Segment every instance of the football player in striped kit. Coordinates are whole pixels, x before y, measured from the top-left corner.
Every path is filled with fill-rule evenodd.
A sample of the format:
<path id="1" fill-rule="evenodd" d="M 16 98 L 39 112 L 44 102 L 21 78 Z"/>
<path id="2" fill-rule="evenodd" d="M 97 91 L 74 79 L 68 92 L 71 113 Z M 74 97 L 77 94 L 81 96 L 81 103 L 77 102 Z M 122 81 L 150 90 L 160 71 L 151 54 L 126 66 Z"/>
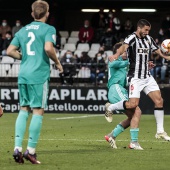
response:
<path id="1" fill-rule="evenodd" d="M 121 101 L 115 104 L 111 104 L 108 106 L 107 104 L 106 111 L 106 116 L 111 117 L 112 115 L 113 110 L 119 110 L 134 109 L 139 105 L 140 95 L 141 91 L 142 91 L 151 98 L 151 99 L 154 103 L 154 113 L 156 121 L 157 127 L 156 135 L 154 136 L 158 139 L 162 139 L 161 138 L 167 141 L 170 141 L 170 138 L 164 130 L 164 116 L 163 101 L 159 87 L 157 83 L 150 73 L 149 66 L 148 62 L 149 62 L 151 55 L 152 51 L 158 54 L 162 57 L 167 59 L 169 57 L 167 57 L 163 54 L 158 46 L 151 36 L 149 36 L 149 32 L 151 28 L 151 24 L 145 19 L 140 19 L 137 24 L 137 28 L 135 32 L 125 38 L 123 45 L 117 50 L 116 54 L 113 55 L 109 57 L 109 60 L 112 61 L 116 59 L 122 54 L 126 51 L 127 51 L 128 56 L 130 64 L 128 73 L 127 78 L 129 85 L 129 100 L 127 101 Z M 134 130 L 130 132 L 133 134 L 137 133 L 138 129 L 134 129 Z"/>

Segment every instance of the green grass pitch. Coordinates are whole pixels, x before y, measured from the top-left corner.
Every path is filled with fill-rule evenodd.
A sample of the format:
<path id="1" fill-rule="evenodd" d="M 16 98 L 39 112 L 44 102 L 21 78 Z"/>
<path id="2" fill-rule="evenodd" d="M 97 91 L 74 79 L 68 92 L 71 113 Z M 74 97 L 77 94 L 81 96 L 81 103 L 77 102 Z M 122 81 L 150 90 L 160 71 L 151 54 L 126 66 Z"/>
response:
<path id="1" fill-rule="evenodd" d="M 155 139 L 156 125 L 154 115 L 142 115 L 140 125 L 139 138 L 139 142 L 144 149 L 143 151 L 131 150 L 127 147 L 130 141 L 130 134 L 128 129 L 117 138 L 117 143 L 118 149 L 114 150 L 109 145 L 104 139 L 104 135 L 109 133 L 120 121 L 126 118 L 126 116 L 121 114 L 119 115 L 113 115 L 113 123 L 107 123 L 103 115 L 81 114 L 44 114 L 43 125 L 37 149 L 38 160 L 43 164 L 39 165 L 33 165 L 27 161 L 22 165 L 15 163 L 12 156 L 14 144 L 14 127 L 17 114 L 11 113 L 12 114 L 5 113 L 0 120 L 0 169 L 3 170 L 66 170 L 165 170 L 169 169 L 170 163 L 170 142 Z M 165 115 L 165 129 L 169 135 L 170 133 L 170 115 Z M 23 145 L 24 151 L 26 149 L 28 133 L 25 134 Z M 29 122 L 31 117 L 30 117 L 28 121 Z"/>

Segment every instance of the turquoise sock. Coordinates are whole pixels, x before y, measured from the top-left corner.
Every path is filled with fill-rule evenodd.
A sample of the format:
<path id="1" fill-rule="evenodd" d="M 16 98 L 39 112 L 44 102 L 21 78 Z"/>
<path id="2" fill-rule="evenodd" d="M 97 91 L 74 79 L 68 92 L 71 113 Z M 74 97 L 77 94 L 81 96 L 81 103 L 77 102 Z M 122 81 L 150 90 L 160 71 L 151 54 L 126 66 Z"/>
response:
<path id="1" fill-rule="evenodd" d="M 43 116 L 35 114 L 33 114 L 30 124 L 29 129 L 29 136 L 28 147 L 35 148 L 36 148 L 37 143 L 39 138 L 42 125 L 42 122 Z"/>
<path id="2" fill-rule="evenodd" d="M 131 139 L 132 142 L 137 142 L 138 140 L 138 136 L 139 128 L 133 128 L 135 129 L 130 129 Z"/>
<path id="3" fill-rule="evenodd" d="M 18 116 L 16 120 L 15 127 L 15 147 L 18 146 L 18 147 L 22 147 L 22 143 L 24 136 L 26 128 L 27 121 L 28 119 L 29 113 L 28 111 L 20 110 Z"/>
<path id="4" fill-rule="evenodd" d="M 120 124 L 118 124 L 112 132 L 111 131 L 112 136 L 116 138 L 118 135 L 124 131 L 124 127 Z"/>

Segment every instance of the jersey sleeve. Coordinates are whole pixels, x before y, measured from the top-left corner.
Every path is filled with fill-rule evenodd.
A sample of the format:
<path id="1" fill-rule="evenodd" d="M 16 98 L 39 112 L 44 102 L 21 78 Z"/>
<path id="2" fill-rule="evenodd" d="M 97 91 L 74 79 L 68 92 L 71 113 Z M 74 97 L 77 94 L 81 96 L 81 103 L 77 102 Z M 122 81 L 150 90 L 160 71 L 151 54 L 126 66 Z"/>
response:
<path id="1" fill-rule="evenodd" d="M 50 26 L 46 34 L 45 38 L 45 42 L 52 42 L 55 46 L 56 44 L 56 31 L 54 27 Z"/>
<path id="2" fill-rule="evenodd" d="M 129 35 L 129 36 L 125 38 L 124 43 L 124 44 L 128 44 L 130 47 L 135 41 L 135 36 L 136 35 L 133 34 Z"/>
<path id="3" fill-rule="evenodd" d="M 160 48 L 158 46 L 152 37 L 150 37 L 151 39 L 151 51 L 153 52 L 158 49 Z"/>
<path id="4" fill-rule="evenodd" d="M 115 60 L 111 62 L 109 62 L 109 68 L 112 68 L 110 67 L 118 69 L 119 68 L 123 68 L 128 66 L 129 65 L 129 61 L 127 60 Z"/>

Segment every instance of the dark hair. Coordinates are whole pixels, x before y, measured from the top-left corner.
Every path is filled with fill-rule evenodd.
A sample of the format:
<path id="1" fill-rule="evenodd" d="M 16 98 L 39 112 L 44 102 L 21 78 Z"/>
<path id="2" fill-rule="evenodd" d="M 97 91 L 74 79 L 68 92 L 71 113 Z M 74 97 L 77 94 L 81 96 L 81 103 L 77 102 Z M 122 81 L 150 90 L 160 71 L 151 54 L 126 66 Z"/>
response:
<path id="1" fill-rule="evenodd" d="M 140 19 L 137 24 L 137 27 L 144 28 L 142 27 L 147 26 L 151 27 L 151 24 L 149 23 L 150 22 L 145 19 Z"/>
<path id="2" fill-rule="evenodd" d="M 6 34 L 12 35 L 12 32 L 11 31 L 7 31 Z"/>
<path id="3" fill-rule="evenodd" d="M 113 47 L 113 54 L 116 54 L 117 50 L 118 49 L 122 46 L 122 42 L 118 42 L 120 43 L 116 43 Z"/>

